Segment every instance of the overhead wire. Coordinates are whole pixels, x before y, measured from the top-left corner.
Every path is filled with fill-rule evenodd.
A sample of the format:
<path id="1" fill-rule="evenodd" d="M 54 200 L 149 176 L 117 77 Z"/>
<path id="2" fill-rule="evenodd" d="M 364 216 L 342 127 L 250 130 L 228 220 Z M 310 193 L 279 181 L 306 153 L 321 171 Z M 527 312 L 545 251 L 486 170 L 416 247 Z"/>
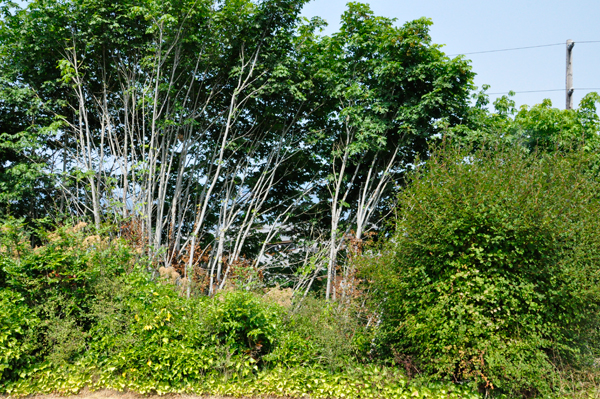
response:
<path id="1" fill-rule="evenodd" d="M 501 52 L 517 50 L 536 48 L 543 47 L 549 47 L 553 46 L 564 45 L 564 43 L 556 43 L 552 44 L 549 44 L 532 46 L 520 47 L 503 49 L 491 50 L 473 52 L 465 53 L 451 54 L 447 56 L 466 55 L 477 54 L 488 53 Z"/>
<path id="2" fill-rule="evenodd" d="M 563 89 L 557 89 L 539 90 L 517 91 L 512 91 L 512 92 L 516 94 L 525 93 L 529 93 L 548 92 L 565 91 L 564 87 Z M 600 88 L 575 88 L 572 90 L 579 91 L 585 91 L 600 90 Z M 509 94 L 511 91 L 506 91 L 508 92 L 502 92 L 486 93 L 484 94 L 492 95 Z"/>
<path id="3" fill-rule="evenodd" d="M 512 92 L 516 94 L 523 93 L 531 93 L 544 92 L 548 92 L 563 91 L 566 89 L 550 89 L 546 90 L 538 90 L 518 91 L 513 91 Z M 494 95 L 505 94 L 509 94 L 511 91 L 506 91 L 508 92 L 502 92 L 486 93 L 484 94 Z"/>
<path id="4" fill-rule="evenodd" d="M 449 57 L 461 55 L 466 55 L 479 54 L 501 52 L 520 50 L 537 48 L 558 46 L 561 45 L 566 45 L 566 43 L 562 42 L 560 43 L 556 43 L 539 45 L 531 46 L 519 47 L 503 49 L 480 51 L 473 52 L 452 54 L 448 55 Z M 566 89 L 548 89 L 546 90 L 538 90 L 516 91 L 512 91 L 512 93 L 518 94 L 523 93 L 529 93 L 550 92 L 563 91 Z M 592 40 L 590 41 L 575 41 L 575 44 L 600 43 L 600 40 Z M 600 90 L 600 88 L 575 88 L 574 90 L 584 91 L 585 90 L 591 91 L 592 90 Z M 487 93 L 485 94 L 492 95 L 496 95 L 507 94 L 511 93 L 511 91 L 507 92 L 503 92 Z"/>
<path id="5" fill-rule="evenodd" d="M 447 56 L 467 55 L 476 54 L 490 53 L 510 51 L 519 50 L 530 49 L 534 48 L 549 47 L 562 45 L 566 45 L 565 41 L 560 43 L 556 43 L 539 45 L 531 46 L 519 47 L 502 49 L 490 50 L 472 52 L 464 53 L 451 54 Z M 600 40 L 596 40 L 592 41 L 575 41 L 575 44 L 600 43 Z"/>

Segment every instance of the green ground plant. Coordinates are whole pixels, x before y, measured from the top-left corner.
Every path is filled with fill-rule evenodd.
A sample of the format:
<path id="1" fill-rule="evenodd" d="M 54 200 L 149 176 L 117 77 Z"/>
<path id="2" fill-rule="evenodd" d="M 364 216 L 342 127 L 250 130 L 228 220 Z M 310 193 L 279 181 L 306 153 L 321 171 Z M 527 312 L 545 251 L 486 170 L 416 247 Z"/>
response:
<path id="1" fill-rule="evenodd" d="M 590 173 L 594 168 L 594 157 L 583 151 L 528 154 L 522 147 L 502 146 L 477 150 L 458 149 L 448 144 L 436 150 L 429 161 L 414 173 L 411 184 L 400 196 L 396 217 L 396 233 L 381 253 L 366 260 L 365 270 L 372 280 L 382 318 L 379 348 L 398 361 L 434 378 L 469 384 L 487 393 L 524 397 L 559 394 L 561 371 L 565 367 L 593 370 L 598 351 L 598 336 L 600 301 L 598 266 L 600 262 L 600 183 Z"/>
<path id="2" fill-rule="evenodd" d="M 188 297 L 182 286 L 154 272 L 156 265 L 141 257 L 122 240 L 114 238 L 110 229 L 97 235 L 85 225 L 64 226 L 49 232 L 35 231 L 39 246 L 31 248 L 32 235 L 21 221 L 11 220 L 3 224 L 0 302 L 1 393 L 17 396 L 45 393 L 73 394 L 84 388 L 129 390 L 141 393 L 168 393 L 179 392 L 241 396 L 267 395 L 322 398 L 337 397 L 359 398 L 368 397 L 407 398 L 411 396 L 430 397 L 475 397 L 469 390 L 450 385 L 417 386 L 409 383 L 402 372 L 395 368 L 361 364 L 357 355 L 362 350 L 355 337 L 364 335 L 363 327 L 336 303 L 327 303 L 310 296 L 300 302 L 280 304 L 261 292 L 226 290 L 213 297 Z"/>
<path id="3" fill-rule="evenodd" d="M 35 328 L 39 321 L 36 316 L 24 303 L 24 299 L 20 294 L 4 289 L 0 289 L 0 381 L 17 378 L 19 375 L 19 371 L 28 366 L 35 361 L 34 352 L 37 346 L 35 342 Z"/>
<path id="4" fill-rule="evenodd" d="M 350 313 L 335 303 L 324 304 L 322 300 L 312 296 L 306 298 L 291 311 L 284 315 L 284 321 L 286 328 L 278 340 L 278 344 L 273 352 L 266 356 L 265 360 L 274 365 L 282 365 L 286 367 L 309 366 L 318 365 L 333 373 L 341 371 L 356 366 L 358 360 L 365 351 L 361 344 L 361 340 L 368 335 L 367 329 Z"/>
<path id="5" fill-rule="evenodd" d="M 43 359 L 58 363 L 75 360 L 85 348 L 88 333 L 95 321 L 91 316 L 90 311 L 96 299 L 96 293 L 101 281 L 124 274 L 133 267 L 135 253 L 121 239 L 109 242 L 107 234 L 101 235 L 90 232 L 84 222 L 73 226 L 64 226 L 50 231 L 40 230 L 28 231 L 21 221 L 10 220 L 2 226 L 4 234 L 1 243 L 0 265 L 2 272 L 2 281 L 0 285 L 19 294 L 23 299 L 23 303 L 36 314 L 40 321 L 38 326 L 40 345 L 38 359 Z M 38 242 L 38 246 L 32 246 L 31 242 Z"/>

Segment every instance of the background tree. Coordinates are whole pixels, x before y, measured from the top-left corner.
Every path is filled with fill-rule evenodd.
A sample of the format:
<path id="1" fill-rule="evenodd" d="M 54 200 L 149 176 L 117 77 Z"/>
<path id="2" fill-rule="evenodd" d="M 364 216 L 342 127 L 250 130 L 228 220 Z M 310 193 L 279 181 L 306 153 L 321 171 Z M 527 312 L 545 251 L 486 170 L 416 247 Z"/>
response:
<path id="1" fill-rule="evenodd" d="M 515 108 L 515 103 L 511 98 L 511 94 L 498 98 L 490 109 L 489 98 L 486 93 L 488 87 L 484 86 L 480 92 L 473 94 L 474 106 L 469 109 L 468 123 L 458 126 L 450 127 L 442 125 L 444 132 L 447 136 L 461 141 L 466 146 L 475 145 L 479 142 L 487 143 L 492 142 L 502 142 L 521 146 L 528 151 L 570 151 L 573 147 L 582 146 L 586 151 L 594 152 L 598 148 L 600 137 L 600 120 L 597 113 L 597 104 L 600 100 L 598 93 L 592 92 L 586 95 L 581 101 L 578 108 L 571 110 L 564 110 L 552 107 L 552 103 L 546 99 L 542 103 L 531 106 L 524 105 L 519 109 Z"/>
<path id="2" fill-rule="evenodd" d="M 27 88 L 40 104 L 36 115 L 48 138 L 38 154 L 50 151 L 55 156 L 45 164 L 56 176 L 63 211 L 79 217 L 91 217 L 97 229 L 105 222 L 132 220 L 139 225 L 147 252 L 176 267 L 187 277 L 197 266 L 205 270 L 210 292 L 223 287 L 232 266 L 240 262 L 265 269 L 275 266 L 289 275 L 300 269 L 312 276 L 298 285 L 308 289 L 327 265 L 326 296 L 330 297 L 340 251 L 350 235 L 360 242 L 366 231 L 381 228 L 380 219 L 388 212 L 392 191 L 417 154 L 426 155 L 428 143 L 440 130 L 434 122 L 443 118 L 452 126 L 464 123 L 468 108 L 467 101 L 473 75 L 466 60 L 447 58 L 428 36 L 429 21 L 423 18 L 395 28 L 393 20 L 374 16 L 368 6 L 352 2 L 342 18 L 342 30 L 330 37 L 317 34 L 323 22 L 318 19 L 300 25 L 298 14 L 305 0 L 237 1 L 215 2 L 208 0 L 157 2 L 54 1 L 33 2 L 25 9 L 6 10 L 2 27 L 3 63 L 8 84 Z M 268 244 L 289 237 L 299 245 L 285 262 L 264 262 Z"/>
<path id="3" fill-rule="evenodd" d="M 47 137 L 43 129 L 43 117 L 39 111 L 40 104 L 34 93 L 26 87 L 12 84 L 0 77 L 0 215 L 11 215 L 18 218 L 25 217 L 30 220 L 47 216 L 51 209 L 56 208 L 59 204 L 54 201 L 52 196 L 55 192 L 53 185 L 53 179 L 47 167 L 51 162 L 53 153 L 51 148 L 47 148 L 44 154 L 40 149 L 44 146 L 43 140 Z"/>
<path id="4" fill-rule="evenodd" d="M 343 14 L 340 31 L 329 37 L 318 37 L 305 41 L 302 55 L 305 63 L 315 70 L 315 92 L 324 97 L 323 108 L 310 122 L 312 141 L 310 149 L 316 153 L 322 178 L 318 196 L 323 213 L 323 220 L 329 223 L 329 248 L 326 297 L 332 295 L 332 281 L 336 272 L 338 253 L 348 236 L 361 240 L 365 231 L 381 228 L 380 219 L 389 212 L 389 201 L 395 185 L 400 183 L 403 174 L 417 156 L 426 156 L 428 144 L 439 131 L 434 122 L 442 117 L 452 126 L 464 123 L 469 108 L 468 99 L 474 76 L 467 61 L 460 58 L 449 59 L 431 40 L 429 33 L 430 20 L 424 18 L 406 23 L 400 27 L 394 26 L 396 20 L 375 16 L 367 4 L 349 3 L 347 11 Z"/>
<path id="5" fill-rule="evenodd" d="M 104 220 L 134 217 L 141 221 L 147 245 L 157 250 L 165 244 L 170 250 L 166 262 L 186 251 L 193 264 L 195 244 L 214 248 L 209 267 L 221 285 L 221 263 L 226 251 L 238 257 L 250 230 L 295 202 L 294 197 L 282 198 L 277 208 L 261 208 L 273 187 L 283 180 L 282 166 L 297 149 L 298 131 L 291 129 L 302 109 L 292 84 L 283 89 L 282 81 L 288 82 L 291 38 L 302 1 L 244 2 L 217 3 L 192 1 L 187 3 L 67 2 L 33 3 L 25 10 L 7 14 L 6 47 L 10 49 L 5 59 L 17 79 L 31 86 L 55 88 L 47 96 L 51 115 L 61 124 L 55 136 L 62 145 L 63 193 L 75 214 L 93 216 L 97 229 Z M 42 71 L 34 79 L 26 74 L 40 51 L 47 52 Z M 44 30 L 26 28 L 26 35 L 17 34 L 17 27 L 42 25 Z M 45 31 L 55 32 L 52 38 L 40 37 L 41 46 L 31 47 Z"/>

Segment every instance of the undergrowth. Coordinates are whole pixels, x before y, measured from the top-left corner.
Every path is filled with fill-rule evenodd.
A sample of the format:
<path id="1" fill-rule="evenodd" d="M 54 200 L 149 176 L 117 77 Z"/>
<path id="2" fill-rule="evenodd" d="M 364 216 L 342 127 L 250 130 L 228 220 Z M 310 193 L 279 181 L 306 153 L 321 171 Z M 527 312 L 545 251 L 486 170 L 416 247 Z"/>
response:
<path id="1" fill-rule="evenodd" d="M 311 295 L 292 298 L 291 289 L 269 288 L 250 290 L 227 287 L 212 297 L 190 293 L 187 278 L 146 257 L 111 226 L 100 232 L 82 223 L 32 231 L 21 220 L 6 220 L 0 227 L 0 394 L 19 396 L 50 393 L 73 394 L 87 388 L 163 394 L 182 393 L 244 397 L 263 396 L 329 398 L 443 398 L 508 397 L 587 398 L 599 396 L 598 342 L 600 299 L 598 287 L 600 186 L 594 176 L 593 160 L 568 156 L 526 158 L 519 151 L 509 149 L 489 155 L 449 151 L 433 157 L 400 198 L 394 238 L 377 251 L 370 248 L 356 264 L 367 279 L 361 286 L 364 298 L 328 302 Z"/>
<path id="2" fill-rule="evenodd" d="M 0 394 L 15 396 L 56 393 L 73 395 L 83 389 L 112 389 L 143 394 L 189 393 L 233 396 L 338 397 L 350 398 L 475 397 L 465 387 L 410 384 L 398 367 L 361 363 L 373 334 L 341 307 L 309 296 L 300 305 L 273 293 L 226 290 L 213 297 L 189 295 L 169 277 L 156 273 L 157 265 L 142 256 L 125 241 L 114 236 L 109 228 L 99 235 L 82 223 L 60 227 L 49 232 L 28 230 L 21 220 L 4 222 L 0 239 L 0 373 Z"/>

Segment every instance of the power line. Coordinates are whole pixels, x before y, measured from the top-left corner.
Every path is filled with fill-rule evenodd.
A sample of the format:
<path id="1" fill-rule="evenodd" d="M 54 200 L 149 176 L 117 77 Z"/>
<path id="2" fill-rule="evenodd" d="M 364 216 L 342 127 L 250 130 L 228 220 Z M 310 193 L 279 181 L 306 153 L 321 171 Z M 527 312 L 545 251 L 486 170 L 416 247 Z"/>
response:
<path id="1" fill-rule="evenodd" d="M 529 93 L 548 92 L 565 91 L 564 87 L 563 89 L 556 89 L 540 90 L 518 91 L 511 91 L 516 94 L 525 93 Z M 578 91 L 585 91 L 600 90 L 600 88 L 576 88 L 573 90 Z M 491 95 L 508 94 L 511 92 L 509 91 L 510 92 L 505 92 L 485 93 L 486 94 Z"/>
<path id="2" fill-rule="evenodd" d="M 548 44 L 532 46 L 520 47 L 503 49 L 491 50 L 473 52 L 465 53 L 451 54 L 447 56 L 451 56 L 464 55 L 479 54 L 488 53 L 501 52 L 519 50 L 546 47 L 550 47 L 554 46 L 565 45 L 565 43 L 554 43 L 552 44 Z M 600 43 L 600 41 L 576 41 L 575 43 L 577 44 L 596 43 Z"/>
<path id="3" fill-rule="evenodd" d="M 531 93 L 544 92 L 548 92 L 563 91 L 566 89 L 551 89 L 547 90 L 539 90 L 519 91 L 512 91 L 512 92 L 516 94 L 523 93 Z M 504 94 L 509 94 L 510 92 L 511 91 L 508 92 L 485 93 L 491 95 Z"/>
<path id="4" fill-rule="evenodd" d="M 546 47 L 562 45 L 564 45 L 564 43 L 554 43 L 556 44 L 551 44 L 532 46 L 522 47 L 512 48 L 493 50 L 481 51 L 465 53 L 453 54 L 452 54 L 448 56 L 465 55 L 478 54 L 487 53 L 500 52 L 518 50 L 535 48 Z"/>

